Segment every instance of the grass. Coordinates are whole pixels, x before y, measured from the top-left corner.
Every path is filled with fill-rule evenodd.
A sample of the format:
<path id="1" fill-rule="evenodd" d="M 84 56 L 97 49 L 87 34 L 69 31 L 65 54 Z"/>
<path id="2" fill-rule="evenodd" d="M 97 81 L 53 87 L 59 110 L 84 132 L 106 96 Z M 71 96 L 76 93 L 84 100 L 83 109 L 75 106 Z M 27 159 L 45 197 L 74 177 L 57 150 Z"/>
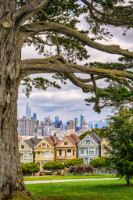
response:
<path id="1" fill-rule="evenodd" d="M 103 174 L 96 174 L 92 175 L 92 174 L 90 175 L 64 175 L 60 176 L 62 175 L 58 176 L 60 175 L 54 176 L 49 175 L 45 176 L 47 175 L 43 176 L 28 176 L 24 177 L 24 181 L 30 181 L 45 180 L 56 180 L 71 179 L 86 179 L 101 178 L 116 178 L 116 175 L 107 174 L 101 175 Z"/>
<path id="2" fill-rule="evenodd" d="M 67 182 L 59 183 L 35 184 L 31 185 L 26 185 L 27 190 L 38 196 L 47 197 L 53 200 L 132 200 L 133 198 L 133 186 L 127 186 L 123 185 L 126 184 L 125 180 L 102 180 L 96 181 L 92 180 L 94 181 Z"/>

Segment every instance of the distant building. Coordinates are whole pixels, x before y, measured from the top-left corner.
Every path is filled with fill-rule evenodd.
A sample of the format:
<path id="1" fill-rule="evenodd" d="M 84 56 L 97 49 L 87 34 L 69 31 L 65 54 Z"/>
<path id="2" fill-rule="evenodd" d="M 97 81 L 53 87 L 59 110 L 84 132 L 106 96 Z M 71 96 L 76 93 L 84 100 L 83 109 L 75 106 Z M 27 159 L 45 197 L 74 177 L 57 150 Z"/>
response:
<path id="1" fill-rule="evenodd" d="M 37 120 L 37 116 L 36 113 L 33 113 L 33 120 Z"/>
<path id="2" fill-rule="evenodd" d="M 74 120 L 71 120 L 70 123 L 70 132 L 71 134 L 75 134 L 75 124 Z"/>
<path id="3" fill-rule="evenodd" d="M 59 116 L 55 116 L 55 122 L 59 122 Z"/>
<path id="4" fill-rule="evenodd" d="M 80 127 L 82 127 L 84 123 L 85 117 L 83 114 L 81 114 L 80 119 Z"/>
<path id="5" fill-rule="evenodd" d="M 18 135 L 21 136 L 33 136 L 34 135 L 35 127 L 35 122 L 33 120 L 25 118 L 21 118 L 23 119 L 18 119 Z"/>
<path id="6" fill-rule="evenodd" d="M 80 129 L 79 119 L 78 118 L 74 118 L 75 124 L 75 131 L 81 130 Z"/>
<path id="7" fill-rule="evenodd" d="M 87 131 L 89 131 L 88 125 L 87 125 L 85 121 L 84 122 L 84 123 L 81 128 L 77 133 L 78 137 L 79 136 Z"/>
<path id="8" fill-rule="evenodd" d="M 26 105 L 26 118 L 32 119 L 31 118 L 31 109 L 29 101 Z"/>
<path id="9" fill-rule="evenodd" d="M 98 127 L 98 123 L 94 122 L 93 121 L 92 127 L 93 129 L 97 129 Z"/>

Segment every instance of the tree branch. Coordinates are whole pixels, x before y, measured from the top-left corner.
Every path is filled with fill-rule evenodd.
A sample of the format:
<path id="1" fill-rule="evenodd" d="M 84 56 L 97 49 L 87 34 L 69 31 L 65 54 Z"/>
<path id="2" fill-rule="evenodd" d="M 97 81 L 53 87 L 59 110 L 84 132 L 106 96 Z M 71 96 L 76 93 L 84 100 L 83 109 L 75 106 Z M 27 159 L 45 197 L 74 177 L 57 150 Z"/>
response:
<path id="1" fill-rule="evenodd" d="M 24 6 L 22 8 L 18 9 L 14 15 L 14 16 L 16 19 L 21 17 L 24 16 L 26 17 L 27 15 L 31 14 L 36 10 L 37 10 L 41 7 L 46 5 L 52 0 L 33 0 L 31 1 Z"/>
<path id="2" fill-rule="evenodd" d="M 21 66 L 21 71 L 30 71 L 28 72 L 35 71 L 32 73 L 36 73 L 38 70 L 38 73 L 45 71 L 49 72 L 47 73 L 53 73 L 51 72 L 58 73 L 56 72 L 65 73 L 81 73 L 88 74 L 97 75 L 103 78 L 107 78 L 114 79 L 114 77 L 116 81 L 125 78 L 133 80 L 133 74 L 121 71 L 105 69 L 96 68 L 88 67 L 80 65 L 66 63 L 66 61 L 62 56 L 58 55 L 52 57 L 43 59 L 32 59 L 22 60 L 20 64 Z M 77 79 L 81 82 L 82 82 L 81 79 Z M 124 82 L 123 83 L 124 85 Z"/>
<path id="3" fill-rule="evenodd" d="M 22 26 L 20 30 L 22 31 L 20 32 L 28 32 L 30 36 L 31 35 L 39 32 L 52 31 L 53 31 L 64 34 L 71 36 L 81 41 L 88 46 L 95 49 L 112 54 L 116 54 L 125 56 L 131 58 L 133 58 L 133 52 L 131 52 L 127 50 L 121 49 L 119 45 L 106 45 L 98 43 L 93 41 L 88 37 L 81 33 L 73 29 L 68 27 L 61 24 L 57 24 L 52 22 L 39 22 L 37 23 L 33 23 L 25 25 Z"/>
<path id="4" fill-rule="evenodd" d="M 89 92 L 93 92 L 95 90 L 93 85 L 89 84 L 86 84 L 80 81 L 79 80 L 73 73 L 65 73 L 65 74 L 70 81 L 75 85 L 81 88 L 82 88 L 83 92 L 88 93 Z M 97 88 L 97 90 L 101 91 L 105 91 L 103 89 L 99 88 Z"/>

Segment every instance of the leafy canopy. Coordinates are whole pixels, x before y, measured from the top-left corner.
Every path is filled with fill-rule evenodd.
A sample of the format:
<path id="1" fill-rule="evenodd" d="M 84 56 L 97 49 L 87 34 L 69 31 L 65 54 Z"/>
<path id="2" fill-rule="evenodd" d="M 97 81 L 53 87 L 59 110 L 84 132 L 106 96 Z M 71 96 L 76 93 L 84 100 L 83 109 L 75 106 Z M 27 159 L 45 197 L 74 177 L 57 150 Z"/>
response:
<path id="1" fill-rule="evenodd" d="M 133 133 L 133 108 L 126 108 L 122 107 L 114 116 L 110 117 L 109 121 L 110 119 L 108 130 L 108 134 L 107 136 L 109 143 L 108 147 L 106 147 L 107 152 L 110 154 L 111 160 L 116 170 L 117 174 L 123 177 L 126 176 L 127 184 L 131 184 L 129 180 L 133 177 Z"/>

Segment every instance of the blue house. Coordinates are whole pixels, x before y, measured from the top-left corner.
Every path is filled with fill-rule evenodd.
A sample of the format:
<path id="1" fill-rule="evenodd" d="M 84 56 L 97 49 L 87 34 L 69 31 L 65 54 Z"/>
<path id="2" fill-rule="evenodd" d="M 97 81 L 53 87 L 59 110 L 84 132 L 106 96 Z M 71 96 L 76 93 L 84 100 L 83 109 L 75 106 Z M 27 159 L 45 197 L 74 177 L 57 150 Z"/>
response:
<path id="1" fill-rule="evenodd" d="M 96 133 L 92 132 L 92 133 L 85 136 L 78 145 L 78 157 L 83 159 L 85 164 L 89 164 L 90 160 L 95 158 L 97 157 L 101 157 L 101 139 Z"/>

